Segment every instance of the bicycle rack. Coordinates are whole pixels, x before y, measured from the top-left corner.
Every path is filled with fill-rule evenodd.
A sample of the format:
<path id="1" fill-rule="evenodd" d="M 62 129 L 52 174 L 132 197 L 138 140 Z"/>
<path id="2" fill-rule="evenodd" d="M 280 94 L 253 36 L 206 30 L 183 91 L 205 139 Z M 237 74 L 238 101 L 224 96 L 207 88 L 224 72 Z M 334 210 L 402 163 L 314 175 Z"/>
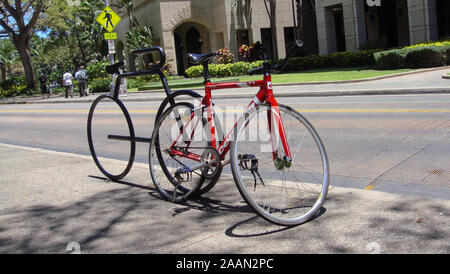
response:
<path id="1" fill-rule="evenodd" d="M 124 65 L 124 62 L 119 62 L 106 67 L 107 72 L 111 74 L 117 74 L 116 82 L 114 88 L 113 94 L 112 96 L 115 101 L 119 99 L 120 84 L 122 79 L 142 76 L 154 74 L 158 74 L 160 78 L 165 91 L 168 97 L 171 93 L 166 77 L 160 69 L 165 64 L 166 56 L 164 50 L 160 47 L 150 47 L 133 51 L 132 53 L 133 55 L 142 54 L 158 51 L 160 54 L 160 61 L 157 65 L 153 65 L 149 70 L 144 70 L 133 72 L 120 73 L 119 68 Z M 109 135 L 107 137 L 112 140 L 129 141 L 145 143 L 151 143 L 151 138 L 133 136 Z"/>
<path id="2" fill-rule="evenodd" d="M 157 46 L 155 47 L 143 48 L 132 52 L 133 55 L 142 54 L 146 54 L 152 52 L 159 52 L 160 56 L 160 60 L 158 64 L 152 65 L 150 69 L 133 72 L 128 72 L 120 73 L 119 68 L 123 66 L 125 62 L 119 62 L 106 67 L 106 71 L 110 74 L 116 74 L 117 76 L 115 82 L 114 90 L 108 94 L 98 96 L 94 101 L 89 112 L 87 126 L 89 147 L 95 163 L 102 173 L 112 180 L 115 181 L 119 180 L 127 174 L 133 165 L 135 153 L 135 142 L 151 144 L 151 138 L 134 136 L 134 127 L 128 111 L 125 106 L 119 98 L 120 84 L 122 79 L 142 76 L 156 74 L 158 75 L 160 79 L 166 94 L 166 98 L 162 102 L 156 115 L 156 121 L 165 109 L 168 104 L 172 105 L 175 104 L 175 97 L 180 96 L 188 96 L 194 98 L 202 98 L 202 96 L 196 92 L 191 90 L 180 90 L 172 92 L 168 84 L 167 79 L 163 72 L 161 71 L 161 67 L 165 65 L 166 55 L 164 51 L 161 47 Z M 131 142 L 130 155 L 127 166 L 121 174 L 110 174 L 100 163 L 94 148 L 92 137 L 92 118 L 96 105 L 102 100 L 107 98 L 115 102 L 121 109 L 126 118 L 129 125 L 130 132 L 130 136 L 108 134 L 106 137 L 111 140 L 126 141 Z"/>

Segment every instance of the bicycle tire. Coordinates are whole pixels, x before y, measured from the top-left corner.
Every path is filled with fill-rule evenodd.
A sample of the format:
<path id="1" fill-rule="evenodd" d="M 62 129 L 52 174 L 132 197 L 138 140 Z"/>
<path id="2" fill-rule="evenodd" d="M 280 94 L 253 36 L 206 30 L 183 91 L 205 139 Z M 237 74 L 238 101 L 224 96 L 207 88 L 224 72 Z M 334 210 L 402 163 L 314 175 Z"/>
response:
<path id="1" fill-rule="evenodd" d="M 136 146 L 135 141 L 131 140 L 129 141 L 130 143 L 127 163 L 124 169 L 117 172 L 109 171 L 101 162 L 97 154 L 98 154 L 95 148 L 93 134 L 93 120 L 96 108 L 102 100 L 110 100 L 114 102 L 119 107 L 122 114 L 125 118 L 127 125 L 128 133 L 130 138 L 135 138 L 135 133 L 131 118 L 126 108 L 122 102 L 118 99 L 116 99 L 108 95 L 101 95 L 96 98 L 92 104 L 89 111 L 87 125 L 87 132 L 88 142 L 91 154 L 96 165 L 101 172 L 108 178 L 113 181 L 117 181 L 121 179 L 128 174 L 134 162 Z"/>
<path id="2" fill-rule="evenodd" d="M 166 200 L 177 203 L 182 202 L 197 194 L 205 179 L 198 171 L 189 171 L 189 167 L 194 161 L 190 161 L 176 155 L 170 155 L 168 151 L 172 144 L 178 142 L 178 139 L 171 139 L 172 135 L 171 130 L 175 129 L 174 136 L 178 136 L 178 131 L 175 127 L 180 119 L 183 120 L 179 112 L 185 113 L 194 109 L 194 105 L 186 102 L 179 102 L 167 109 L 158 120 L 153 131 L 151 142 L 149 149 L 149 167 L 151 176 L 156 189 Z M 205 146 L 194 145 L 192 149 L 197 150 L 199 154 L 208 144 Z M 206 120 L 201 116 L 202 128 L 206 124 Z M 169 137 L 167 141 L 161 141 L 164 137 Z M 183 138 L 182 143 L 186 141 Z M 204 143 L 203 139 L 200 143 Z M 167 154 L 167 158 L 163 157 Z"/>
<path id="3" fill-rule="evenodd" d="M 170 107 L 171 101 L 175 102 L 175 98 L 179 96 L 187 96 L 192 97 L 193 100 L 197 99 L 200 103 L 203 97 L 195 91 L 191 90 L 178 90 L 173 92 L 163 100 L 158 110 L 155 120 L 155 128 L 157 122 L 159 118 L 168 107 Z M 212 189 L 216 184 L 220 178 L 221 173 L 223 167 L 221 166 L 216 176 L 212 177 L 214 178 L 205 179 L 199 190 L 197 191 L 196 195 L 201 195 L 206 193 Z M 214 123 L 219 140 L 223 140 L 224 135 L 220 121 L 214 113 Z M 194 105 L 198 105 L 195 102 Z"/>
<path id="4" fill-rule="evenodd" d="M 279 139 L 270 134 L 269 117 L 272 110 L 269 104 L 263 104 L 252 109 L 239 120 L 235 129 L 233 141 L 231 145 L 231 166 L 234 179 L 240 193 L 249 206 L 260 216 L 266 220 L 277 225 L 288 226 L 298 225 L 307 221 L 314 217 L 320 209 L 325 201 L 329 185 L 329 169 L 328 158 L 323 143 L 315 129 L 305 117 L 290 107 L 278 105 L 286 133 L 286 137 L 292 154 L 292 161 L 284 163 L 274 159 L 273 152 L 275 143 L 277 154 L 284 151 Z M 247 166 L 251 160 L 251 168 Z M 254 126 L 259 126 L 257 131 Z"/>

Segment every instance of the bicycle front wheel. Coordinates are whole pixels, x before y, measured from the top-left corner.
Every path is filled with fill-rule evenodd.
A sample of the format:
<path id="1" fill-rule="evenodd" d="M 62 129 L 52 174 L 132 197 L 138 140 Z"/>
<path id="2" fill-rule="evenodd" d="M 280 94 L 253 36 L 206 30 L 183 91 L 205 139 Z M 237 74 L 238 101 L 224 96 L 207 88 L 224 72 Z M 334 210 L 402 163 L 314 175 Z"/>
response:
<path id="1" fill-rule="evenodd" d="M 87 128 L 87 134 L 89 147 L 94 161 L 98 168 L 105 176 L 114 181 L 118 181 L 128 174 L 133 164 L 135 155 L 135 141 L 131 140 L 135 137 L 134 128 L 129 114 L 122 102 L 107 95 L 100 95 L 92 104 L 88 115 Z"/>
<path id="2" fill-rule="evenodd" d="M 275 113 L 270 105 L 264 104 L 254 108 L 241 118 L 235 129 L 234 140 L 231 147 L 231 164 L 234 180 L 241 194 L 248 204 L 259 215 L 270 222 L 280 225 L 288 226 L 297 225 L 310 220 L 320 209 L 326 197 L 329 184 L 329 171 L 327 155 L 323 144 L 316 131 L 306 118 L 296 111 L 284 105 L 280 105 L 279 109 L 286 134 L 286 138 L 292 158 L 286 157 L 278 129 L 274 122 Z"/>

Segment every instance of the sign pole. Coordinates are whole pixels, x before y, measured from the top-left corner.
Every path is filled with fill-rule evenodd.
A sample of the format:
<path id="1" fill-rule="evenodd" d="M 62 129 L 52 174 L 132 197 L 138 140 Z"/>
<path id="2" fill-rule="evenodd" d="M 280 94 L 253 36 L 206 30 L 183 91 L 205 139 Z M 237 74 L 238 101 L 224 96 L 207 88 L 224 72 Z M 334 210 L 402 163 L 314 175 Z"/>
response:
<path id="1" fill-rule="evenodd" d="M 109 6 L 109 1 L 105 0 L 105 7 L 103 11 L 97 16 L 96 21 L 106 29 L 107 33 L 104 34 L 104 38 L 108 43 L 108 53 L 107 57 L 110 65 L 114 64 L 115 60 L 114 56 L 115 52 L 114 40 L 117 39 L 117 34 L 112 32 L 121 19 Z M 111 78 L 110 92 L 113 96 L 115 77 L 116 79 L 116 75 L 112 75 Z"/>
<path id="2" fill-rule="evenodd" d="M 114 64 L 114 54 L 111 54 L 110 51 L 110 47 L 108 42 L 108 58 L 110 65 Z M 115 75 L 111 75 L 110 93 L 112 95 L 113 95 L 114 89 L 114 81 Z M 106 7 L 109 6 L 109 0 L 105 0 L 105 5 Z"/>

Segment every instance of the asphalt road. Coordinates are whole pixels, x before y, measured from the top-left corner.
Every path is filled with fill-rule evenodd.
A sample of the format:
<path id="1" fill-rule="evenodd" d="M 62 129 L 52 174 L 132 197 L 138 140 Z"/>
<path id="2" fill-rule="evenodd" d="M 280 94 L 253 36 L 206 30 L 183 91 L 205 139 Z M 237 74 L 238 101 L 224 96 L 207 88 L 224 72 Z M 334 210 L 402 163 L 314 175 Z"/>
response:
<path id="1" fill-rule="evenodd" d="M 405 95 L 359 96 L 279 98 L 279 103 L 287 104 L 301 112 L 309 119 L 318 131 L 326 147 L 330 162 L 331 172 L 331 185 L 404 194 L 450 200 L 450 95 L 428 95 Z M 10 144 L 85 155 L 89 155 L 86 133 L 86 123 L 89 103 L 67 104 L 3 105 L 0 108 L 0 143 Z M 149 137 L 152 132 L 155 114 L 160 102 L 125 102 L 131 114 L 137 136 Z M 217 106 L 231 114 L 231 120 L 247 103 L 240 99 L 221 99 L 216 101 Z M 105 117 L 110 117 L 111 121 L 107 126 L 117 128 L 124 127 L 115 109 L 106 106 Z M 147 163 L 148 144 L 138 144 L 136 162 Z M 108 156 L 117 159 L 126 159 L 122 148 L 118 146 L 110 150 Z"/>

